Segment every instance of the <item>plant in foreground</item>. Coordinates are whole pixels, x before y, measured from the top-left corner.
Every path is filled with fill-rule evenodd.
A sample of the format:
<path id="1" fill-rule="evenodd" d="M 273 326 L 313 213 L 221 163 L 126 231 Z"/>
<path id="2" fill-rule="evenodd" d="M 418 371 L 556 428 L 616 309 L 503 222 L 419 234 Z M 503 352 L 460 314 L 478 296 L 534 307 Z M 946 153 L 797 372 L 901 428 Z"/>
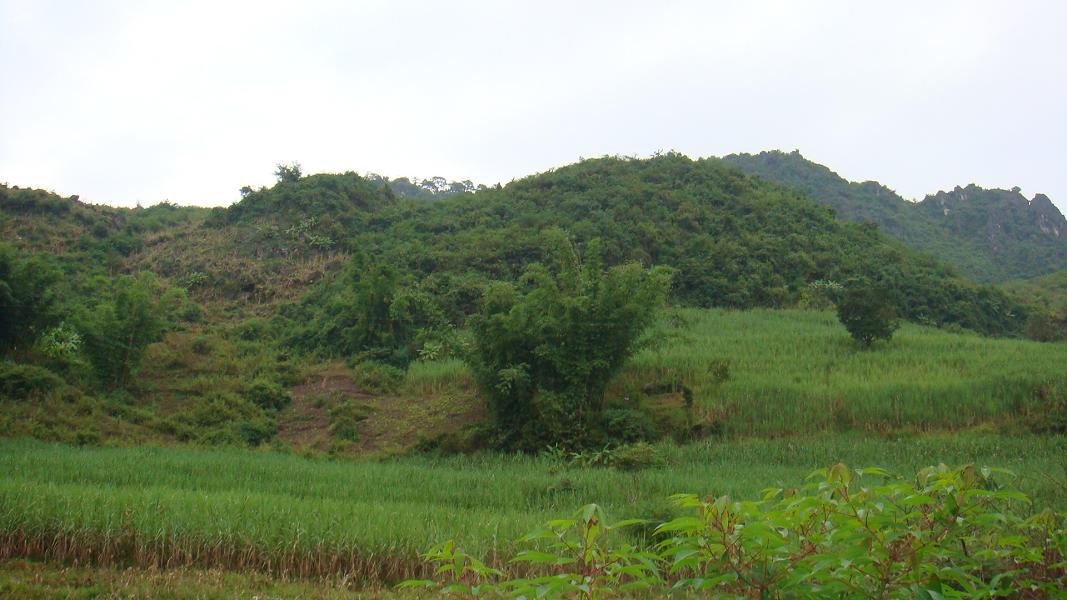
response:
<path id="1" fill-rule="evenodd" d="M 424 555 L 442 581 L 407 581 L 403 587 L 422 587 L 445 593 L 507 595 L 522 597 L 603 597 L 640 592 L 773 597 L 1052 597 L 1067 589 L 1067 534 L 1061 513 L 1031 511 L 1027 496 L 999 485 L 993 475 L 1012 477 L 1010 472 L 968 465 L 954 469 L 942 465 L 921 470 L 911 482 L 894 478 L 878 467 L 850 471 L 844 464 L 814 472 L 799 489 L 767 489 L 761 499 L 741 501 L 681 493 L 671 498 L 683 515 L 655 527 L 659 541 L 647 549 L 611 541 L 609 533 L 643 521 L 633 519 L 606 526 L 600 507 L 587 504 L 570 519 L 556 520 L 519 541 L 526 547 L 511 560 L 509 573 L 479 562 L 448 541 Z"/>

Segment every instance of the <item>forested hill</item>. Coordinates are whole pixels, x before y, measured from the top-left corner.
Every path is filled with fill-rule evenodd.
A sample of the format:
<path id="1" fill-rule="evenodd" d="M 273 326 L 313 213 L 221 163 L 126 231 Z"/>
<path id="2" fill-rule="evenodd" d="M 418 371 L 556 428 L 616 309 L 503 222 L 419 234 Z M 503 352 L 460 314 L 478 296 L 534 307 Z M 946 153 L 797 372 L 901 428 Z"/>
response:
<path id="1" fill-rule="evenodd" d="M 981 282 L 996 282 L 1033 277 L 1067 268 L 1067 220 L 1046 196 L 1039 194 L 1027 201 L 1017 190 L 987 190 L 974 185 L 928 196 L 920 202 L 909 202 L 878 182 L 848 182 L 826 167 L 807 160 L 797 152 L 768 151 L 757 154 L 738 154 L 726 156 L 723 160 L 753 175 L 801 190 L 820 204 L 832 207 L 841 219 L 856 222 L 871 221 L 916 250 L 929 253 L 954 266 L 965 276 Z"/>
<path id="2" fill-rule="evenodd" d="M 685 305 L 742 308 L 799 306 L 810 302 L 820 282 L 865 279 L 893 291 L 901 315 L 918 322 L 956 325 L 991 334 L 1018 334 L 1027 315 L 1024 307 L 997 290 L 964 281 L 934 259 L 911 250 L 872 227 L 842 222 L 801 193 L 748 175 L 718 159 L 695 160 L 673 153 L 647 159 L 604 158 L 584 161 L 512 182 L 507 186 L 451 195 L 429 203 L 400 197 L 384 182 L 352 174 L 283 177 L 274 187 L 247 192 L 241 202 L 209 212 L 168 206 L 124 210 L 93 207 L 38 192 L 6 190 L 0 213 L 5 239 L 20 238 L 25 249 L 62 256 L 64 264 L 108 265 L 112 274 L 151 271 L 170 285 L 188 290 L 189 296 L 206 308 L 207 319 L 221 321 L 273 315 L 282 302 L 297 302 L 284 311 L 284 320 L 292 327 L 324 328 L 299 335 L 309 345 L 337 343 L 339 314 L 357 312 L 355 289 L 373 273 L 387 272 L 389 284 L 431 314 L 435 325 L 458 324 L 477 307 L 485 284 L 495 280 L 515 281 L 531 263 L 547 260 L 546 232 L 559 227 L 574 241 L 580 253 L 591 239 L 601 238 L 605 262 L 612 264 L 633 261 L 675 268 L 673 302 Z M 59 239 L 78 239 L 74 248 L 57 248 Z"/>
<path id="3" fill-rule="evenodd" d="M 311 348 L 343 342 L 344 314 L 356 314 L 357 290 L 362 274 L 387 270 L 391 286 L 454 323 L 477 308 L 481 289 L 492 280 L 515 281 L 532 262 L 547 261 L 546 232 L 558 227 L 572 238 L 581 252 L 587 242 L 599 237 L 604 258 L 610 265 L 630 261 L 676 268 L 673 302 L 685 305 L 743 308 L 804 306 L 822 281 L 846 282 L 859 278 L 883 285 L 895 293 L 901 315 L 919 322 L 956 325 L 992 334 L 1018 333 L 1025 319 L 1025 309 L 994 288 L 979 286 L 953 276 L 951 268 L 907 248 L 872 227 L 842 222 L 800 193 L 747 175 L 717 159 L 695 160 L 674 153 L 643 160 L 615 158 L 587 160 L 513 182 L 503 188 L 458 195 L 428 204 L 398 204 L 378 214 L 350 241 L 357 257 L 345 276 L 330 278 L 284 315 L 311 328 L 297 336 Z"/>

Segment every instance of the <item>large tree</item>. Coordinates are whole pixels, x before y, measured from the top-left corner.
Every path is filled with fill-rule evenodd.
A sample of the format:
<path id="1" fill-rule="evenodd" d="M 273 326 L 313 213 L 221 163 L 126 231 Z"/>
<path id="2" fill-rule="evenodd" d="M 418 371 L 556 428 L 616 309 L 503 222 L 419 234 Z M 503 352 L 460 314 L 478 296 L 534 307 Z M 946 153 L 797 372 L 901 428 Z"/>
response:
<path id="1" fill-rule="evenodd" d="M 54 273 L 42 259 L 22 256 L 13 248 L 5 244 L 0 244 L 0 354 L 7 354 L 29 346 L 55 319 L 52 286 L 55 279 Z"/>
<path id="2" fill-rule="evenodd" d="M 606 269 L 600 256 L 599 242 L 590 243 L 583 260 L 563 233 L 556 229 L 548 234 L 555 263 L 550 266 L 536 264 L 527 269 L 517 286 L 509 283 L 494 284 L 487 290 L 482 311 L 470 320 L 476 340 L 469 361 L 483 394 L 487 397 L 507 447 L 532 450 L 551 444 L 574 448 L 582 446 L 603 409 L 605 388 L 634 350 L 636 342 L 663 303 L 670 286 L 672 271 L 662 267 L 647 269 L 634 262 Z"/>

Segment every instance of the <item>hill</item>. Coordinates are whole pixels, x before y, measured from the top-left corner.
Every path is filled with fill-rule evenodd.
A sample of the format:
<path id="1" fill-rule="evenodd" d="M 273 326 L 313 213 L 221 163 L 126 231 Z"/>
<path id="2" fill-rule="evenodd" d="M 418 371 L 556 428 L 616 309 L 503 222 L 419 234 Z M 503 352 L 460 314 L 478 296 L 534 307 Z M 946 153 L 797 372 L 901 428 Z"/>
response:
<path id="1" fill-rule="evenodd" d="M 887 287 L 900 314 L 914 322 L 997 335 L 1019 335 L 1026 324 L 1027 306 L 998 290 L 959 279 L 947 267 L 866 225 L 845 223 L 795 190 L 750 176 L 718 159 L 696 160 L 669 153 L 646 160 L 607 158 L 583 161 L 495 188 L 449 195 L 431 202 L 398 196 L 389 185 L 351 173 L 286 177 L 270 188 L 247 190 L 239 203 L 211 210 L 162 205 L 128 210 L 94 206 L 36 190 L 0 189 L 0 230 L 14 247 L 0 253 L 13 275 L 52 288 L 40 297 L 42 318 L 0 361 L 7 432 L 90 444 L 110 440 L 255 445 L 270 441 L 364 450 L 409 446 L 422 438 L 448 434 L 478 414 L 471 381 L 446 360 L 470 347 L 466 318 L 478 309 L 483 290 L 493 281 L 517 282 L 531 264 L 551 260 L 554 244 L 567 237 L 580 255 L 598 238 L 607 264 L 667 265 L 675 270 L 674 305 L 742 309 L 826 308 L 826 282 L 870 281 Z M 1040 382 L 1027 377 L 1023 395 Z M 412 424 L 401 435 L 392 422 Z M 425 373 L 445 373 L 441 381 Z"/>
<path id="2" fill-rule="evenodd" d="M 751 177 L 717 159 L 695 160 L 674 153 L 643 160 L 604 158 L 585 161 L 512 182 L 503 188 L 458 195 L 429 204 L 400 202 L 371 219 L 366 230 L 352 238 L 352 248 L 360 255 L 349 271 L 326 278 L 295 305 L 282 308 L 281 316 L 294 331 L 289 339 L 305 347 L 345 354 L 353 352 L 353 316 L 359 312 L 354 295 L 362 275 L 386 267 L 390 288 L 418 299 L 423 315 L 408 318 L 440 326 L 459 325 L 477 307 L 483 287 L 491 280 L 516 281 L 528 265 L 549 260 L 546 232 L 562 228 L 581 252 L 592 239 L 599 239 L 608 265 L 631 261 L 670 266 L 676 270 L 673 301 L 686 306 L 746 308 L 790 307 L 810 301 L 820 282 L 865 279 L 892 288 L 900 315 L 918 322 L 962 327 L 998 336 L 1022 331 L 1027 310 L 996 289 L 976 285 L 954 276 L 949 268 L 867 226 L 840 222 L 829 211 L 789 188 Z"/>
<path id="3" fill-rule="evenodd" d="M 757 154 L 737 154 L 724 157 L 724 161 L 756 176 L 798 189 L 819 203 L 834 209 L 840 218 L 853 222 L 875 222 L 886 232 L 916 250 L 930 254 L 958 269 L 961 274 L 980 282 L 997 282 L 1032 277 L 1067 268 L 1067 221 L 1046 196 L 1039 194 L 1029 201 L 1016 190 L 988 190 L 972 185 L 934 194 L 917 203 L 908 201 L 878 182 L 849 182 L 824 166 L 806 159 L 797 152 L 768 151 Z"/>

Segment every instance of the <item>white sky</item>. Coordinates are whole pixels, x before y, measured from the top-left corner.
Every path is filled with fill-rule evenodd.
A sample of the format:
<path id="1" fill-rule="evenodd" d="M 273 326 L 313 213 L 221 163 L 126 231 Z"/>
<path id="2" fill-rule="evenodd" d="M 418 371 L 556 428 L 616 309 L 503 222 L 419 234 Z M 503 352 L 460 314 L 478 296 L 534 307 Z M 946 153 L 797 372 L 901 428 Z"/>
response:
<path id="1" fill-rule="evenodd" d="M 306 173 L 353 171 L 497 183 L 604 153 L 643 156 L 671 148 L 694 157 L 793 148 L 853 180 L 876 179 L 910 198 L 968 183 L 1046 193 L 1065 211 L 1067 202 L 1067 1 L 777 2 L 380 1 L 362 2 L 84 1 L 0 0 L 0 180 L 112 204 L 154 203 L 165 199 L 184 204 L 218 205 L 233 202 L 241 186 L 270 184 L 276 162 L 300 161 Z"/>

